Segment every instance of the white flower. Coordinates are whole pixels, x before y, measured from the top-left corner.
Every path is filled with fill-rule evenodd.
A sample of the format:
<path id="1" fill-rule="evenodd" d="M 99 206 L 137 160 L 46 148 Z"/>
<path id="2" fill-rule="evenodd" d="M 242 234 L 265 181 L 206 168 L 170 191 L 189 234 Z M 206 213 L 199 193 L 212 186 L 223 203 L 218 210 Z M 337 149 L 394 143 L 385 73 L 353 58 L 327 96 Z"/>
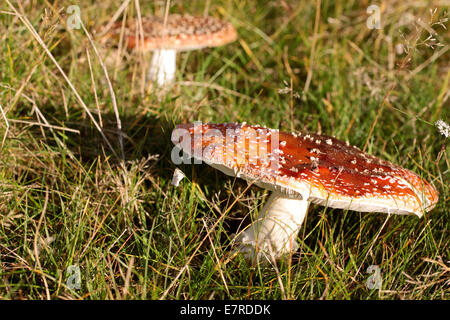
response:
<path id="1" fill-rule="evenodd" d="M 446 123 L 446 122 L 442 120 L 439 120 L 435 122 L 435 125 L 439 131 L 444 137 L 448 138 L 450 135 L 450 125 Z"/>

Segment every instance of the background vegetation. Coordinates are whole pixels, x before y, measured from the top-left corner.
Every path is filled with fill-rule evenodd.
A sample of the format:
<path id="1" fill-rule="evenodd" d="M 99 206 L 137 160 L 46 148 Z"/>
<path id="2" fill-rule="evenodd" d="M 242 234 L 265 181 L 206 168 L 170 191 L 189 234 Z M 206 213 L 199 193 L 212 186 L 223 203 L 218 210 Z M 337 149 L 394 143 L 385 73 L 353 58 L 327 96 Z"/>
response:
<path id="1" fill-rule="evenodd" d="M 450 122 L 449 1 L 304 1 L 176 0 L 168 1 L 7 0 L 0 3 L 0 104 L 1 108 L 0 209 L 0 297 L 4 299 L 436 299 L 449 299 L 449 160 L 445 138 L 433 124 L 440 119 Z M 245 227 L 266 201 L 268 192 L 233 179 L 205 165 L 180 165 L 187 177 L 176 187 L 170 184 L 175 167 L 171 162 L 171 132 L 175 124 L 197 120 L 205 122 L 246 122 L 289 131 L 312 131 L 334 136 L 418 173 L 436 186 L 440 194 L 438 206 L 423 217 L 359 213 L 312 206 L 298 238 L 301 247 L 289 260 L 272 267 L 249 264 L 233 253 L 232 234 Z M 91 44 L 89 37 L 98 26 L 117 19 L 164 13 L 168 4 L 172 13 L 208 14 L 231 21 L 238 30 L 239 40 L 227 46 L 179 54 L 177 82 L 164 97 L 145 86 L 145 69 L 152 54 L 140 54 L 118 47 L 106 47 L 94 37 Z M 366 287 L 369 265 L 379 266 L 383 285 L 378 291 Z M 85 30 L 67 28 L 69 5 L 78 5 Z M 367 28 L 367 7 L 373 3 L 380 7 L 381 29 Z M 73 264 L 81 271 L 81 288 L 70 288 Z M 92 44 L 104 62 L 107 77 Z"/>

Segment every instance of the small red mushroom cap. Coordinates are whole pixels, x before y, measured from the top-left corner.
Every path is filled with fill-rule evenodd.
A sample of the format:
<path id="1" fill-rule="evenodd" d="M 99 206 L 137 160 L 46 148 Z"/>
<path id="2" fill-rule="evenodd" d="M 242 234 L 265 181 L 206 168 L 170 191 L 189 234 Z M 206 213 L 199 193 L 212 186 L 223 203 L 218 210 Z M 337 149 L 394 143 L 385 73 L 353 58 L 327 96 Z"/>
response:
<path id="1" fill-rule="evenodd" d="M 396 214 L 415 214 L 419 216 L 433 208 L 438 200 L 438 193 L 432 185 L 413 172 L 366 153 L 355 147 L 329 136 L 307 133 L 287 133 L 265 127 L 234 123 L 216 124 L 203 124 L 195 123 L 178 125 L 172 135 L 172 141 L 188 155 L 205 162 L 229 175 L 241 177 L 262 187 L 285 194 L 286 196 L 302 198 L 328 207 L 367 212 L 382 212 Z"/>
<path id="2" fill-rule="evenodd" d="M 143 47 L 140 47 L 140 25 L 138 19 L 133 19 L 128 21 L 125 27 L 124 34 L 128 48 L 132 49 L 135 48 L 146 50 L 172 49 L 181 51 L 194 50 L 209 47 L 214 47 L 224 45 L 234 41 L 237 37 L 237 32 L 231 23 L 211 17 L 202 17 L 186 15 L 171 14 L 167 18 L 166 22 L 163 17 L 152 16 L 148 17 L 142 17 L 142 29 Z M 106 38 L 119 38 L 122 28 L 122 23 L 120 22 L 115 24 L 105 35 Z M 104 33 L 100 30 L 100 34 Z"/>

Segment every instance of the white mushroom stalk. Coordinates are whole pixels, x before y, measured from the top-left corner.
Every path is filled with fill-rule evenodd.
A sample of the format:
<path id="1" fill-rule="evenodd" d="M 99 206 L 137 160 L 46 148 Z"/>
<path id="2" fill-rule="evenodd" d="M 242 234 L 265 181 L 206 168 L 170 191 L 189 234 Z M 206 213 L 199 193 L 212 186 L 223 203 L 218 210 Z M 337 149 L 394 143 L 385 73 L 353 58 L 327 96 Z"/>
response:
<path id="1" fill-rule="evenodd" d="M 174 49 L 162 49 L 154 51 L 150 67 L 148 74 L 148 79 L 156 83 L 159 87 L 163 87 L 168 85 L 172 83 L 175 79 L 176 67 L 176 57 L 177 51 Z"/>
<path id="2" fill-rule="evenodd" d="M 279 193 L 274 192 L 269 198 L 257 218 L 250 226 L 237 236 L 236 240 L 239 245 L 239 251 L 244 254 L 245 258 L 251 260 L 266 261 L 264 260 L 272 261 L 272 254 L 274 259 L 278 259 L 290 253 L 295 252 L 298 248 L 297 237 L 309 207 L 309 201 L 282 197 Z"/>

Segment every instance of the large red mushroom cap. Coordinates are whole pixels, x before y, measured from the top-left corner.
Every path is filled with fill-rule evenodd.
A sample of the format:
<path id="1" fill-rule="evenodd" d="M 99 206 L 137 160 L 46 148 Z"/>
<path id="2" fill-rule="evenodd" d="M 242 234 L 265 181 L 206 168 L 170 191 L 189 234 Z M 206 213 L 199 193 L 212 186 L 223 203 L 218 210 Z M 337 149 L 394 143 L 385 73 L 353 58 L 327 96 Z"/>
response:
<path id="1" fill-rule="evenodd" d="M 438 201 L 438 193 L 432 185 L 411 171 L 366 153 L 353 146 L 329 136 L 307 133 L 287 133 L 265 127 L 234 123 L 216 124 L 204 124 L 195 123 L 178 125 L 172 135 L 172 141 L 188 155 L 205 162 L 229 175 L 240 177 L 267 189 L 280 192 L 290 197 L 296 197 L 329 207 L 366 212 L 382 212 L 396 214 L 415 214 L 420 217 L 424 212 L 432 209 Z"/>

